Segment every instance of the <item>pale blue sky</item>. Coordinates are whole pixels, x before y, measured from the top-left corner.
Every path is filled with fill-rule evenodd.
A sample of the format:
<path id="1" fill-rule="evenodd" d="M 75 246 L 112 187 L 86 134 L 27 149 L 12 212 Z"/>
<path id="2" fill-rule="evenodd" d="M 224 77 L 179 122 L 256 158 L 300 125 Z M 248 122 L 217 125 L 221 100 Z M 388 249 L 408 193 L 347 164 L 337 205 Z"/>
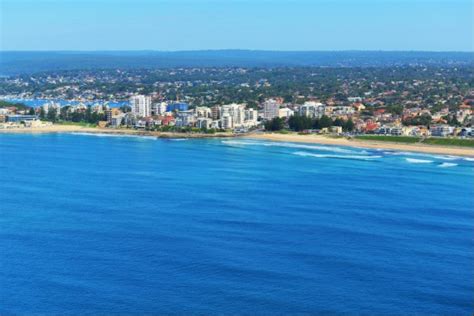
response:
<path id="1" fill-rule="evenodd" d="M 1 0 L 0 50 L 188 50 L 211 49 L 318 50 L 420 50 L 443 51 L 472 51 L 474 47 L 473 0 L 265 0 L 89 0 L 85 1 L 71 0 Z"/>

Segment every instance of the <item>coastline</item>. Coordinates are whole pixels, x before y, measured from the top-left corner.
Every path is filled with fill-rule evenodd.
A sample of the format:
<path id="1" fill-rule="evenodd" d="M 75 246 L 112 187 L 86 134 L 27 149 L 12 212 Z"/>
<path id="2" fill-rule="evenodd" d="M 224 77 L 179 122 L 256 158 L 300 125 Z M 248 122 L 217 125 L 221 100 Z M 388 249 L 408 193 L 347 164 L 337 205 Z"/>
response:
<path id="1" fill-rule="evenodd" d="M 369 140 L 359 140 L 343 138 L 335 138 L 319 135 L 284 134 L 270 133 L 252 133 L 246 134 L 220 133 L 211 134 L 193 133 L 159 132 L 128 129 L 94 128 L 75 125 L 52 125 L 52 126 L 33 128 L 0 129 L 0 133 L 11 133 L 20 134 L 27 133 L 34 134 L 57 133 L 83 133 L 106 134 L 148 136 L 154 136 L 158 138 L 210 138 L 233 137 L 243 137 L 253 139 L 288 142 L 312 143 L 318 144 L 379 149 L 417 152 L 431 154 L 439 154 L 461 156 L 474 157 L 474 149 L 461 147 L 420 144 L 393 143 Z"/>
<path id="2" fill-rule="evenodd" d="M 430 154 L 438 154 L 458 156 L 474 157 L 474 149 L 461 147 L 420 144 L 414 144 L 396 143 L 368 140 L 359 140 L 343 138 L 333 138 L 320 135 L 279 134 L 273 133 L 264 133 L 262 134 L 255 134 L 247 135 L 247 138 L 254 139 L 287 142 L 295 142 L 342 146 L 355 147 L 362 147 L 374 149 L 380 149 L 415 152 Z"/>
<path id="3" fill-rule="evenodd" d="M 218 133 L 212 134 L 192 133 L 163 132 L 128 129 L 98 128 L 100 127 L 86 127 L 75 125 L 52 125 L 52 126 L 32 128 L 22 128 L 0 129 L 0 133 L 27 134 L 38 134 L 61 133 L 80 133 L 103 134 L 128 135 L 145 136 L 154 136 L 160 138 L 208 138 L 229 137 L 233 137 L 236 135 L 232 133 Z"/>

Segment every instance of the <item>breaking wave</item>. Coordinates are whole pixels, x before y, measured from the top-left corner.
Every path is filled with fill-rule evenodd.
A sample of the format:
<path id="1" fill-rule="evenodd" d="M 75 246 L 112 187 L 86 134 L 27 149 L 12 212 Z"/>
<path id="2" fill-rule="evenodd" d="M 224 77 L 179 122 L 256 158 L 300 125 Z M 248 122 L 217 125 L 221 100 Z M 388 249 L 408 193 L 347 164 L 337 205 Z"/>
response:
<path id="1" fill-rule="evenodd" d="M 343 148 L 332 146 L 310 145 L 304 144 L 300 144 L 284 142 L 257 142 L 245 141 L 227 140 L 222 142 L 229 145 L 254 146 L 280 147 L 289 148 L 293 148 L 313 150 L 328 151 L 342 153 L 357 154 L 364 153 L 368 153 L 365 151 L 361 152 Z"/>
<path id="2" fill-rule="evenodd" d="M 431 160 L 420 159 L 410 158 L 406 158 L 406 161 L 410 163 L 419 164 L 426 164 L 434 162 Z"/>
<path id="3" fill-rule="evenodd" d="M 98 137 L 113 137 L 126 138 L 130 138 L 149 139 L 156 140 L 157 138 L 153 136 L 137 135 L 118 134 L 98 133 L 75 132 L 74 132 L 73 131 L 72 135 L 91 136 Z"/>
<path id="4" fill-rule="evenodd" d="M 459 164 L 452 163 L 448 163 L 446 162 L 441 164 L 438 167 L 444 168 L 453 167 L 457 166 Z"/>
<path id="5" fill-rule="evenodd" d="M 378 156 L 376 155 L 372 156 L 368 155 L 343 155 L 323 154 L 317 154 L 305 152 L 297 151 L 299 152 L 294 152 L 293 154 L 300 156 L 308 157 L 323 158 L 343 159 L 358 160 L 373 160 L 375 159 L 382 158 L 382 156 Z"/>

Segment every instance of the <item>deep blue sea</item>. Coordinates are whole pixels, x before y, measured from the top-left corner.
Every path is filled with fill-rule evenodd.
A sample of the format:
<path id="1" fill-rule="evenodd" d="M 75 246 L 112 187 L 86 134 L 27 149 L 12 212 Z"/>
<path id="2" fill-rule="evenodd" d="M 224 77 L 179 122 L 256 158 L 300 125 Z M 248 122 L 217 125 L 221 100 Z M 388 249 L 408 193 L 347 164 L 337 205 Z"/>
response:
<path id="1" fill-rule="evenodd" d="M 281 314 L 470 315 L 474 312 L 474 160 L 458 157 L 303 144 L 281 143 L 243 139 L 167 140 L 145 137 L 68 134 L 31 135 L 0 134 L 0 314 L 221 314 L 271 315 Z"/>

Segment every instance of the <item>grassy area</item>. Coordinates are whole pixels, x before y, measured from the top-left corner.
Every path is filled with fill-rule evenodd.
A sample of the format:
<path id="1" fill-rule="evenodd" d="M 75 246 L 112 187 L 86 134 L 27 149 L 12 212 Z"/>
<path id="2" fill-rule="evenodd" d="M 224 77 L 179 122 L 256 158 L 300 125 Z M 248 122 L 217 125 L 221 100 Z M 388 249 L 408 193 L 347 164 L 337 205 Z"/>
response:
<path id="1" fill-rule="evenodd" d="M 420 138 L 416 137 L 404 136 L 395 136 L 375 135 L 365 135 L 361 136 L 357 136 L 354 138 L 364 140 L 385 141 L 389 142 L 408 143 L 415 143 L 420 142 Z"/>
<path id="2" fill-rule="evenodd" d="M 382 141 L 402 143 L 420 143 L 432 145 L 449 146 L 474 147 L 474 139 L 445 138 L 432 137 L 423 139 L 418 137 L 402 136 L 396 136 L 374 135 L 364 135 L 362 136 L 356 136 L 355 139 L 365 140 Z"/>
<path id="3" fill-rule="evenodd" d="M 98 126 L 95 124 L 88 123 L 84 122 L 80 122 L 62 121 L 59 121 L 54 123 L 54 124 L 58 125 L 62 125 L 79 126 L 83 127 L 94 128 Z"/>
<path id="4" fill-rule="evenodd" d="M 474 147 L 474 139 L 468 139 L 448 138 L 428 138 L 423 141 L 423 143 L 427 144 L 438 145 L 459 146 L 464 147 Z"/>

